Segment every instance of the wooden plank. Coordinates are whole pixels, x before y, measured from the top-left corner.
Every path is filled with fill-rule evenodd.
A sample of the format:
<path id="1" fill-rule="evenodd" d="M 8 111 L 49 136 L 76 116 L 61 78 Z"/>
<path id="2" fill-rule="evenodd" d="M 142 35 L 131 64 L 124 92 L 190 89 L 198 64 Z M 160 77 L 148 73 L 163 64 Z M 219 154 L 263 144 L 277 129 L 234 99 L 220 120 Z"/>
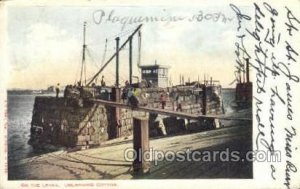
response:
<path id="1" fill-rule="evenodd" d="M 155 108 L 146 107 L 142 106 L 134 107 L 126 104 L 115 102 L 103 100 L 96 99 L 91 101 L 93 101 L 93 102 L 108 106 L 114 107 L 118 107 L 126 109 L 131 109 L 137 111 L 142 111 L 150 113 L 154 113 L 162 115 L 170 116 L 175 117 L 179 117 L 192 120 L 198 120 L 207 118 L 210 119 L 230 120 L 248 121 L 252 121 L 252 119 L 250 118 L 241 118 L 225 116 L 224 114 L 222 115 L 205 115 L 193 114 L 181 112 L 174 111 L 165 109 Z"/>

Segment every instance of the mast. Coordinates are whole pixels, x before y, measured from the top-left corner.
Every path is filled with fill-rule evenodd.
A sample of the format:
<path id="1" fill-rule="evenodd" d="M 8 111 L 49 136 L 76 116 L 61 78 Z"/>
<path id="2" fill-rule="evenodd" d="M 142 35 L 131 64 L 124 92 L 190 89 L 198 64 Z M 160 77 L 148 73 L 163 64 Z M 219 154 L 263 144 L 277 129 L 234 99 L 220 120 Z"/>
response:
<path id="1" fill-rule="evenodd" d="M 141 36 L 141 32 L 139 29 L 138 34 L 138 68 L 140 68 L 141 62 L 141 46 L 142 40 Z"/>
<path id="2" fill-rule="evenodd" d="M 119 87 L 119 42 L 120 38 L 118 37 L 114 40 L 116 40 L 116 87 Z"/>
<path id="3" fill-rule="evenodd" d="M 86 86 L 86 69 L 85 58 L 86 42 L 86 22 L 84 22 L 83 35 L 83 44 L 82 59 L 81 71 L 80 80 L 80 84 L 82 84 L 83 77 L 83 73 L 84 75 L 85 79 L 84 77 L 85 84 Z"/>
<path id="4" fill-rule="evenodd" d="M 130 36 L 129 39 L 129 82 L 131 86 L 132 83 L 132 36 Z"/>
<path id="5" fill-rule="evenodd" d="M 249 69 L 249 58 L 247 58 L 246 61 L 246 82 L 249 83 L 250 82 Z"/>

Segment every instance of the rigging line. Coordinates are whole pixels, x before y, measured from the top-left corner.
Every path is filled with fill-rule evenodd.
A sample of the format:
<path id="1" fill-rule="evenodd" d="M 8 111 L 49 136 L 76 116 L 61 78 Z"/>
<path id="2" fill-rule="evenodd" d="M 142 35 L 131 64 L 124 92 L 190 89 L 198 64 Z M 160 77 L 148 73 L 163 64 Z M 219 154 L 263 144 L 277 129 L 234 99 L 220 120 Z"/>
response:
<path id="1" fill-rule="evenodd" d="M 97 62 L 92 55 L 91 51 L 90 53 L 90 48 L 87 48 L 87 52 L 89 56 L 94 64 L 94 65 L 98 70 L 100 68 L 98 64 L 97 63 Z M 98 77 L 95 78 L 96 83 L 97 83 Z M 89 77 L 88 82 L 90 79 Z"/>
<path id="2" fill-rule="evenodd" d="M 128 78 L 124 78 L 126 77 L 121 75 L 119 76 L 120 78 L 120 80 L 124 81 L 125 84 L 125 81 L 128 81 Z"/>
<path id="3" fill-rule="evenodd" d="M 85 86 L 86 84 L 86 63 L 84 63 L 84 70 L 85 82 Z"/>
<path id="4" fill-rule="evenodd" d="M 125 74 L 121 74 L 122 69 L 120 69 L 119 79 L 124 81 L 128 80 L 126 76 L 123 75 Z M 115 71 L 111 70 L 115 68 L 113 67 L 109 68 L 111 69 L 107 69 L 107 73 L 108 72 L 112 75 L 114 76 L 112 77 L 116 77 Z M 126 62 L 125 60 L 124 63 Z M 121 63 L 120 65 L 122 65 Z"/>
<path id="5" fill-rule="evenodd" d="M 119 37 L 121 41 L 123 37 L 127 39 L 133 31 L 135 31 L 135 29 L 133 26 L 132 29 L 122 32 L 119 33 L 113 36 L 107 38 L 108 42 L 115 42 L 115 38 L 118 37 Z M 124 37 L 124 36 L 128 36 L 128 37 Z"/>
<path id="6" fill-rule="evenodd" d="M 91 77 L 87 79 L 87 82 L 89 82 L 94 78 L 92 77 Z M 98 77 L 97 76 L 97 78 L 98 78 Z"/>
<path id="7" fill-rule="evenodd" d="M 80 83 L 82 83 L 82 79 L 83 73 L 84 71 L 85 77 L 85 83 L 86 81 L 86 70 L 85 61 L 85 57 L 86 41 L 86 37 L 85 39 L 86 35 L 85 37 L 86 33 L 86 22 L 84 22 L 83 33 L 83 44 L 82 59 L 81 72 L 80 79 Z"/>
<path id="8" fill-rule="evenodd" d="M 105 62 L 104 54 L 103 55 L 100 59 L 100 55 L 98 55 L 96 51 L 91 48 L 89 48 L 90 53 L 98 60 L 101 60 L 99 59 L 104 60 L 100 62 Z M 106 56 L 108 51 L 116 51 L 116 50 L 115 48 L 111 49 L 107 49 L 107 45 L 104 49 L 103 47 L 105 54 L 105 58 Z M 130 49 L 126 48 L 122 48 L 124 49 L 120 49 L 119 52 L 123 51 L 127 51 Z"/>
<path id="9" fill-rule="evenodd" d="M 111 82 L 116 82 L 114 81 L 115 75 L 115 73 L 111 70 L 109 69 L 108 68 L 104 74 L 102 74 L 106 77 L 104 78 L 109 78 L 109 79 L 113 81 Z M 125 81 L 129 80 L 125 78 L 126 77 L 120 76 L 120 79 L 121 83 L 125 83 Z M 90 81 L 92 78 L 93 77 L 89 78 L 88 77 L 87 81 Z"/>
<path id="10" fill-rule="evenodd" d="M 105 74 L 102 75 L 108 74 L 112 76 L 112 78 L 115 78 L 115 74 L 112 70 L 108 69 L 107 69 Z M 92 77 L 91 77 L 86 80 L 89 81 L 90 81 L 94 78 Z M 99 76 L 98 74 L 97 79 Z M 107 74 L 107 72 L 108 72 L 108 73 Z"/>
<path id="11" fill-rule="evenodd" d="M 109 63 L 116 57 L 116 53 L 114 53 L 106 62 L 100 70 L 95 74 L 93 78 L 96 78 L 97 76 L 98 75 L 102 72 Z M 142 25 L 141 23 L 131 35 L 132 36 L 134 36 L 136 33 L 137 32 L 139 31 L 142 26 Z M 129 40 L 128 38 L 120 47 L 119 49 L 125 48 L 124 47 Z M 93 80 L 93 79 L 87 84 L 88 86 Z"/>
<path id="12" fill-rule="evenodd" d="M 94 57 L 93 55 L 97 55 L 95 53 L 95 51 L 93 54 L 93 50 L 90 48 L 86 48 L 87 53 L 89 56 L 94 65 L 97 69 L 99 69 L 104 65 L 100 65 L 102 66 L 100 67 L 97 60 L 101 58 L 98 57 L 97 59 L 97 56 Z M 90 79 L 89 77 L 88 81 Z M 94 58 L 96 57 L 96 59 Z M 122 77 L 121 75 L 120 77 Z M 124 77 L 123 78 L 124 80 Z"/>
<path id="13" fill-rule="evenodd" d="M 128 35 L 132 32 L 126 32 L 128 33 L 124 33 L 117 36 L 118 37 L 122 38 L 123 37 Z"/>
<path id="14" fill-rule="evenodd" d="M 100 68 L 98 64 L 97 63 L 97 62 L 92 55 L 89 48 L 86 49 L 89 56 L 92 61 L 98 70 L 99 67 Z"/>
<path id="15" fill-rule="evenodd" d="M 135 26 L 137 25 L 133 26 L 130 28 L 129 28 L 126 30 L 120 32 L 116 35 L 115 36 L 122 34 L 127 33 L 133 32 L 137 26 Z"/>
<path id="16" fill-rule="evenodd" d="M 99 56 L 98 53 L 94 50 L 90 48 L 89 49 L 89 50 L 91 54 L 92 56 L 93 54 L 94 59 L 95 57 L 97 61 L 95 61 L 99 63 L 101 61 L 98 60 L 101 60 L 100 54 Z M 99 65 L 100 65 L 101 64 L 99 64 Z"/>
<path id="17" fill-rule="evenodd" d="M 82 79 L 83 69 L 83 60 L 81 63 L 81 67 L 80 80 L 79 80 L 81 84 Z"/>
<path id="18" fill-rule="evenodd" d="M 88 54 L 93 62 L 97 67 L 98 68 L 100 68 L 98 64 L 97 65 L 97 60 L 96 62 L 92 54 L 94 54 L 92 49 L 88 48 L 86 48 Z M 124 81 L 124 84 L 126 80 L 129 80 L 124 76 L 120 75 L 120 77 L 119 75 L 120 79 Z M 109 70 L 111 75 L 113 75 L 115 78 L 115 74 L 112 74 L 113 72 L 110 70 Z M 122 50 L 129 50 L 124 48 L 123 48 Z M 102 63 L 101 68 L 103 65 Z M 98 75 L 97 79 L 99 77 Z M 104 53 L 106 53 L 105 51 Z"/>
<path id="19" fill-rule="evenodd" d="M 107 48 L 107 39 L 106 39 L 104 52 L 103 55 L 101 65 L 101 67 L 104 65 L 106 56 Z"/>
<path id="20" fill-rule="evenodd" d="M 100 42 L 90 43 L 87 45 L 92 46 L 98 46 L 102 45 L 106 43 L 106 41 L 107 40 L 108 45 L 110 43 L 115 43 L 115 39 L 111 39 L 105 38 L 107 39 L 105 40 L 101 40 Z"/>
<path id="21" fill-rule="evenodd" d="M 237 79 L 235 79 L 230 83 L 228 84 L 231 85 L 235 83 L 236 81 L 237 83 Z"/>
<path id="22" fill-rule="evenodd" d="M 100 56 L 97 56 L 94 50 L 90 48 L 86 48 L 87 56 L 88 54 L 90 58 L 96 68 L 99 69 L 104 65 L 99 66 L 100 64 L 97 63 L 100 61 L 96 61 L 97 60 L 101 59 L 98 57 Z M 118 52 L 120 52 L 127 49 L 124 48 L 123 49 Z M 119 77 L 124 79 L 124 77 L 120 76 Z M 88 78 L 90 79 L 87 79 L 88 82 L 91 78 Z M 95 61 L 95 57 L 97 58 L 96 59 L 96 60 Z M 95 56 L 94 58 L 94 54 Z M 115 49 L 114 50 L 115 52 Z"/>
<path id="23" fill-rule="evenodd" d="M 91 46 L 95 46 L 102 45 L 104 42 L 104 44 L 107 43 L 113 43 L 111 42 L 115 43 L 115 38 L 117 37 L 121 37 L 127 35 L 128 35 L 135 30 L 136 26 L 133 26 L 132 28 L 125 31 L 119 33 L 110 37 L 109 37 L 104 40 L 99 41 L 101 42 L 95 43 L 90 43 L 87 45 Z"/>
<path id="24" fill-rule="evenodd" d="M 100 56 L 98 52 L 100 51 L 96 51 L 91 48 L 89 48 L 89 50 L 92 56 L 93 55 L 96 59 L 97 60 L 102 60 L 102 61 L 98 61 L 96 62 L 101 62 L 101 66 L 105 63 L 104 60 L 105 61 L 107 53 L 107 51 L 115 51 L 115 49 L 107 49 L 107 43 L 104 48 L 104 52 L 101 58 L 101 56 Z"/>
<path id="25" fill-rule="evenodd" d="M 92 56 L 93 54 L 94 59 L 95 57 L 97 61 L 95 62 L 99 62 L 99 64 L 100 66 L 100 62 L 103 62 L 99 60 L 102 60 L 103 56 L 101 57 L 98 52 L 99 51 L 92 50 L 94 49 L 89 48 L 89 50 L 91 54 Z M 115 51 L 115 49 L 108 49 L 105 51 Z M 107 53 L 106 54 L 107 56 Z"/>
<path id="26" fill-rule="evenodd" d="M 82 81 L 84 78 L 84 84 L 86 84 L 86 61 L 84 57 L 82 64 L 82 69 L 81 73 L 83 73 L 83 76 L 81 80 L 80 79 L 81 85 L 83 81 Z M 84 56 L 85 58 L 85 55 Z"/>
<path id="27" fill-rule="evenodd" d="M 76 85 L 77 81 L 77 76 L 78 78 L 79 71 L 81 64 L 81 62 L 79 62 L 79 63 L 76 70 L 75 79 L 74 85 Z"/>
<path id="28" fill-rule="evenodd" d="M 104 74 L 102 74 L 106 76 L 104 77 L 109 79 L 108 80 L 106 79 L 108 81 L 110 81 L 114 83 L 115 81 L 115 75 L 113 71 L 109 70 L 106 70 L 108 71 Z"/>
<path id="29" fill-rule="evenodd" d="M 106 71 L 106 75 L 107 74 L 110 74 L 114 79 L 116 75 L 114 71 L 110 69 L 107 69 Z M 121 80 L 125 81 L 129 79 L 125 79 L 125 76 L 122 76 L 121 74 L 119 75 L 120 79 Z M 107 73 L 107 72 L 108 72 L 109 73 Z M 124 83 L 125 83 L 125 82 L 124 81 Z"/>
<path id="30" fill-rule="evenodd" d="M 127 35 L 133 32 L 136 28 L 136 26 L 133 26 L 133 27 L 127 30 L 120 32 L 119 33 L 108 38 L 109 39 L 115 40 L 116 37 L 121 37 L 125 35 Z"/>
<path id="31" fill-rule="evenodd" d="M 114 48 L 110 49 L 106 49 L 107 53 L 109 51 L 116 51 L 116 49 Z M 96 52 L 97 51 L 93 50 L 92 50 L 94 54 L 98 54 L 94 52 Z M 99 48 L 100 50 L 104 50 L 104 48 Z M 100 56 L 99 54 L 98 58 L 101 59 L 103 58 L 99 58 Z M 125 50 L 127 50 L 126 48 Z"/>

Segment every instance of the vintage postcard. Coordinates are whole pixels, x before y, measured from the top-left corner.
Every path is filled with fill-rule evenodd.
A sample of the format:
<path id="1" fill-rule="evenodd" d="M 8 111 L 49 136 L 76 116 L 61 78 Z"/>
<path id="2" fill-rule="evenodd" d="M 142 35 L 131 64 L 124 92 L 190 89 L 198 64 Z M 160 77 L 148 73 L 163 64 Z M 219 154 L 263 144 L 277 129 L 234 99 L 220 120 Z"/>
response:
<path id="1" fill-rule="evenodd" d="M 1 189 L 26 188 L 111 188 L 278 188 L 295 189 L 300 188 L 300 138 L 299 133 L 300 113 L 300 1 L 191 1 L 164 1 L 158 2 L 136 1 L 26 1 L 9 0 L 0 2 L 0 60 L 0 101 Z"/>

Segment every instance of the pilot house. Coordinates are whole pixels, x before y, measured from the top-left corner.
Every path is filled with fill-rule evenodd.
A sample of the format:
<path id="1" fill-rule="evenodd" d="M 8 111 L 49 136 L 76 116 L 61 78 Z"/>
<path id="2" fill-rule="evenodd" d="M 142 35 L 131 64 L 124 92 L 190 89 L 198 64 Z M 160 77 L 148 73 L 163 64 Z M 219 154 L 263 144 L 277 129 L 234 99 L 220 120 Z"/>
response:
<path id="1" fill-rule="evenodd" d="M 168 71 L 169 67 L 165 66 L 159 65 L 155 63 L 154 65 L 146 65 L 140 66 L 142 74 L 142 79 L 148 81 L 146 82 L 151 83 L 151 86 L 154 87 L 164 88 L 168 87 Z"/>

